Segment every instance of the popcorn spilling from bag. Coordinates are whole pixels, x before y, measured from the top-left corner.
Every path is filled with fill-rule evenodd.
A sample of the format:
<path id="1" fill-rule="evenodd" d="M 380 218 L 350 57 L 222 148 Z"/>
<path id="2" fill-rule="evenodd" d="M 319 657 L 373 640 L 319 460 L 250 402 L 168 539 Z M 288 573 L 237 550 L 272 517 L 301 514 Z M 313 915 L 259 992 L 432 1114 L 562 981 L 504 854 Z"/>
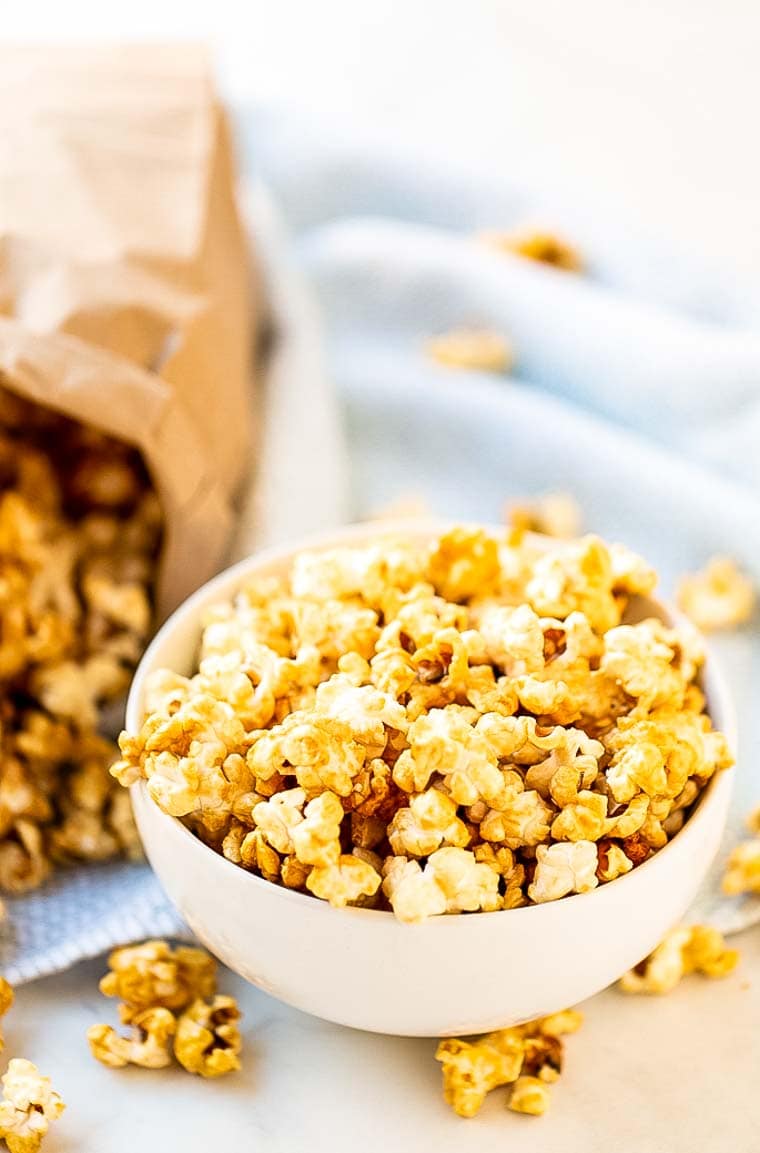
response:
<path id="1" fill-rule="evenodd" d="M 173 1058 L 189 1072 L 209 1079 L 239 1069 L 242 1044 L 238 1023 L 241 1015 L 233 998 L 216 993 L 216 961 L 202 949 L 186 946 L 172 947 L 164 940 L 152 940 L 115 950 L 108 959 L 109 971 L 100 982 L 100 989 L 106 996 L 122 998 L 119 1013 L 121 1023 L 130 1027 L 131 1035 L 125 1036 L 109 1025 L 97 1023 L 88 1029 L 87 1036 L 93 1056 L 103 1064 L 117 1069 L 132 1065 L 153 1069 L 169 1067 Z"/>
<path id="2" fill-rule="evenodd" d="M 151 622 L 154 569 L 161 528 L 159 508 L 138 455 L 127 446 L 0 390 L 0 755 L 0 890 L 16 894 L 38 886 L 59 864 L 140 854 L 128 798 L 115 789 L 108 772 L 114 746 L 97 733 L 101 708 L 123 696 L 146 641 Z"/>
<path id="3" fill-rule="evenodd" d="M 388 536 L 371 545 L 301 553 L 286 576 L 250 579 L 231 603 L 216 604 L 205 617 L 197 672 L 189 678 L 164 669 L 151 679 L 143 728 L 120 738 L 122 757 L 112 771 L 124 786 L 143 779 L 153 800 L 235 864 L 262 877 L 331 902 L 392 910 L 405 922 L 443 914 L 507 909 L 589 891 L 634 869 L 678 832 L 707 781 L 733 761 L 724 738 L 711 727 L 698 679 L 704 655 L 696 632 L 671 629 L 654 618 L 627 624 L 626 608 L 633 597 L 651 592 L 657 577 L 639 556 L 592 536 L 543 548 L 519 534 L 492 535 L 478 527 L 458 527 L 427 544 Z"/>
<path id="4" fill-rule="evenodd" d="M 559 1080 L 564 1056 L 562 1036 L 578 1031 L 582 1024 L 583 1017 L 577 1010 L 567 1010 L 522 1025 L 498 1030 L 473 1040 L 453 1038 L 439 1042 L 435 1056 L 442 1065 L 444 1099 L 460 1117 L 473 1118 L 480 1110 L 489 1092 L 504 1085 L 512 1087 L 506 1106 L 516 1112 L 537 1115 L 545 1113 L 550 1101 L 549 1085 Z"/>

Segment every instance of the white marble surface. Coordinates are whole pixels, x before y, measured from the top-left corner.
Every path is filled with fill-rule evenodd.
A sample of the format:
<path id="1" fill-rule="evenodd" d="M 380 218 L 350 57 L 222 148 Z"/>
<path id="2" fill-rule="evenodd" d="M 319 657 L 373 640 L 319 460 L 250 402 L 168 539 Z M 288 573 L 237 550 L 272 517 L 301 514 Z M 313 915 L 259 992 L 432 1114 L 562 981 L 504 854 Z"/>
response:
<path id="1" fill-rule="evenodd" d="M 288 1008 L 223 971 L 220 988 L 237 996 L 245 1014 L 245 1067 L 242 1073 L 208 1083 L 180 1071 L 109 1070 L 92 1061 L 83 1034 L 90 1023 L 115 1020 L 114 1006 L 96 990 L 103 961 L 87 963 L 66 974 L 23 987 L 6 1025 L 6 1055 L 25 1054 L 50 1074 L 69 1105 L 45 1146 L 45 1153 L 113 1153 L 255 1149 L 265 1153 L 491 1153 L 532 1148 L 573 1153 L 757 1153 L 760 1106 L 756 1077 L 760 1064 L 760 933 L 751 931 L 734 939 L 744 954 L 741 969 L 721 983 L 692 977 L 666 998 L 627 997 L 611 989 L 585 1004 L 586 1025 L 566 1042 L 566 1071 L 554 1089 L 551 1112 L 537 1120 L 506 1111 L 504 1090 L 495 1091 L 477 1119 L 461 1121 L 443 1104 L 433 1041 L 383 1037 L 332 1026 Z"/>

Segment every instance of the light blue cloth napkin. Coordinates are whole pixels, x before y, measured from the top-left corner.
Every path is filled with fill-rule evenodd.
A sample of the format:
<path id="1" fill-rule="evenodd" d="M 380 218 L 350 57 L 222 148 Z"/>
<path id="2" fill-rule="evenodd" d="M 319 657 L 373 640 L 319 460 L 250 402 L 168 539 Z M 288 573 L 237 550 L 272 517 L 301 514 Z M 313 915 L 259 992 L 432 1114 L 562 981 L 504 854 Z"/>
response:
<path id="1" fill-rule="evenodd" d="M 360 519 L 406 493 L 423 496 L 437 516 L 498 521 L 508 498 L 568 489 L 580 500 L 588 528 L 637 548 L 659 568 L 667 595 L 676 577 L 719 552 L 732 554 L 760 581 L 760 292 L 748 291 L 620 228 L 593 205 L 571 207 L 562 196 L 503 183 L 477 183 L 449 156 L 439 169 L 279 112 L 253 110 L 238 116 L 239 144 L 247 178 L 266 185 L 291 231 L 294 262 L 310 281 L 324 320 L 328 362 L 343 410 L 348 443 L 351 514 Z M 109 865 L 61 873 L 42 891 L 12 903 L 10 923 L 0 936 L 0 966 L 15 981 L 50 973 L 126 940 L 184 931 L 146 866 Z M 281 359 L 292 367 L 283 403 L 275 404 L 279 486 L 288 488 L 279 524 L 266 524 L 267 541 L 325 527 L 345 514 L 336 490 L 342 467 L 326 395 L 314 386 L 306 362 L 320 358 L 309 316 L 293 353 Z M 717 885 L 726 851 L 743 833 L 743 814 L 760 799 L 760 736 L 757 718 L 760 636 L 754 628 L 714 639 L 735 694 L 740 722 L 740 755 L 734 806 L 723 852 L 693 912 L 730 931 L 760 918 L 760 899 L 724 899 Z M 496 328 L 513 342 L 518 360 L 510 377 L 443 369 L 428 361 L 422 348 L 429 335 L 463 324 Z M 478 230 L 509 228 L 527 221 L 544 223 L 577 243 L 589 265 L 585 277 L 566 274 L 493 252 L 472 239 Z M 284 329 L 298 329 L 301 302 L 291 299 Z M 314 492 L 331 507 L 314 509 Z M 292 413 L 293 435 L 287 436 L 287 406 Z M 282 276 L 275 296 L 288 295 Z"/>

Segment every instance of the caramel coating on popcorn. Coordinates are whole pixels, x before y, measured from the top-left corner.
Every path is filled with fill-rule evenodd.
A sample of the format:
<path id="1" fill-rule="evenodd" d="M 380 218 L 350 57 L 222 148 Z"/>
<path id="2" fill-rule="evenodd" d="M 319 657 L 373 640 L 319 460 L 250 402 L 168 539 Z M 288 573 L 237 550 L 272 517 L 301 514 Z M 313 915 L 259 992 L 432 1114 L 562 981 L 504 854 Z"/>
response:
<path id="1" fill-rule="evenodd" d="M 492 534 L 477 525 L 453 527 L 427 545 L 380 534 L 372 545 L 298 554 L 288 575 L 250 579 L 232 601 L 206 612 L 197 673 L 187 678 L 161 669 L 148 684 L 148 712 L 139 733 L 122 735 L 114 774 L 125 786 L 143 778 L 152 797 L 228 860 L 270 881 L 342 906 L 358 904 L 392 912 L 411 923 L 434 915 L 516 908 L 586 891 L 625 875 L 677 834 L 704 785 L 732 761 L 724 737 L 712 729 L 698 682 L 703 655 L 693 630 L 675 630 L 642 615 L 634 598 L 651 593 L 656 577 L 646 563 L 623 547 L 593 537 L 541 543 L 521 533 Z M 7 795 L 12 837 L 45 799 L 10 782 Z"/>
<path id="2" fill-rule="evenodd" d="M 680 608 L 697 626 L 705 631 L 732 628 L 749 620 L 754 611 L 756 600 L 756 591 L 752 582 L 738 567 L 735 561 L 728 557 L 716 556 L 709 560 L 704 570 L 682 578 L 677 586 L 676 599 Z"/>
<path id="3" fill-rule="evenodd" d="M 738 895 L 744 893 L 760 893 L 760 836 L 753 839 L 742 841 L 734 847 L 729 856 L 722 882 L 723 891 L 728 895 Z"/>
<path id="4" fill-rule="evenodd" d="M 544 1112 L 548 1104 L 548 1084 L 557 1080 L 561 1074 L 563 1059 L 562 1035 L 577 1031 L 582 1023 L 582 1015 L 573 1009 L 521 1025 L 498 1030 L 475 1039 L 450 1038 L 439 1042 L 435 1056 L 442 1065 L 444 1099 L 460 1117 L 470 1118 L 477 1114 L 490 1091 L 504 1085 L 512 1086 L 508 1106 L 516 1111 L 537 1114 Z"/>
<path id="5" fill-rule="evenodd" d="M 116 1068 L 134 1065 L 152 1069 L 167 1067 L 171 1062 L 170 1042 L 177 1025 L 174 1015 L 169 1009 L 158 1006 L 141 1010 L 130 1017 L 130 1021 L 133 1031 L 133 1038 L 122 1037 L 108 1025 L 93 1025 L 86 1032 L 92 1055 L 103 1064 Z"/>
<path id="6" fill-rule="evenodd" d="M 15 1058 L 10 1061 L 6 1072 L 2 1079 L 3 1090 L 0 1102 L 0 1136 L 5 1142 L 10 1153 L 36 1153 L 48 1131 L 50 1122 L 60 1117 L 65 1107 L 60 1095 L 53 1089 L 49 1078 L 40 1074 L 35 1065 L 25 1059 Z"/>
<path id="7" fill-rule="evenodd" d="M 217 995 L 210 1004 L 198 999 L 179 1016 L 174 1039 L 174 1054 L 181 1065 L 189 1072 L 208 1078 L 220 1076 L 240 1068 L 239 1056 L 242 1044 L 238 1026 L 240 1013 L 233 998 Z"/>
<path id="8" fill-rule="evenodd" d="M 142 462 L 134 449 L 0 390 L 0 781 L 0 889 L 17 894 L 39 886 L 56 866 L 138 854 L 139 845 L 130 810 L 107 771 L 115 756 L 112 744 L 97 735 L 103 707 L 123 696 L 151 630 L 153 586 L 161 528 L 160 510 Z"/>
<path id="9" fill-rule="evenodd" d="M 105 996 L 122 998 L 129 1010 L 141 1010 L 159 1005 L 172 1010 L 181 1010 L 197 998 L 206 998 L 212 994 L 216 983 L 216 961 L 203 950 L 188 946 L 178 946 L 174 949 L 164 940 L 150 940 L 138 945 L 128 946 L 116 950 L 108 957 L 109 971 L 100 982 L 100 990 Z"/>
<path id="10" fill-rule="evenodd" d="M 514 352 L 511 344 L 502 334 L 492 330 L 477 328 L 456 328 L 431 338 L 426 342 L 425 351 L 430 358 L 447 367 L 487 372 L 503 373 L 509 371 L 514 362 Z"/>
<path id="11" fill-rule="evenodd" d="M 717 929 L 704 925 L 676 926 L 669 932 L 651 954 L 621 978 L 619 987 L 626 993 L 664 994 L 671 991 L 683 977 L 692 973 L 697 973 L 713 978 L 724 977 L 734 970 L 739 960 L 738 950 L 728 948 L 722 935 Z"/>
<path id="12" fill-rule="evenodd" d="M 525 1114 L 539 1116 L 546 1112 L 550 1102 L 550 1092 L 548 1084 L 542 1079 L 528 1075 L 521 1075 L 514 1084 L 507 1105 L 510 1110 Z"/>

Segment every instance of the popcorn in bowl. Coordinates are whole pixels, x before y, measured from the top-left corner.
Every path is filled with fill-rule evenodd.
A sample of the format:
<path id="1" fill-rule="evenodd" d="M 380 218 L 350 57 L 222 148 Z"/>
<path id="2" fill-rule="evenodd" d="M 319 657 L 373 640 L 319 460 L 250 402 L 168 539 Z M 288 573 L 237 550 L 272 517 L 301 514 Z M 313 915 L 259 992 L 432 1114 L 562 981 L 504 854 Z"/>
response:
<path id="1" fill-rule="evenodd" d="M 286 576 L 250 578 L 232 600 L 214 606 L 205 615 L 196 673 L 189 677 L 161 669 L 147 680 L 145 721 L 137 732 L 120 737 L 122 758 L 111 771 L 124 786 L 143 780 L 152 800 L 229 861 L 265 879 L 328 901 L 393 911 L 404 922 L 454 912 L 490 911 L 546 902 L 603 885 L 633 870 L 677 833 L 709 779 L 732 763 L 726 740 L 712 728 L 698 680 L 703 656 L 697 635 L 640 615 L 641 601 L 655 587 L 655 572 L 628 550 L 593 537 L 549 544 L 517 533 L 494 534 L 477 527 L 455 527 L 427 543 L 402 536 L 297 555 Z"/>

